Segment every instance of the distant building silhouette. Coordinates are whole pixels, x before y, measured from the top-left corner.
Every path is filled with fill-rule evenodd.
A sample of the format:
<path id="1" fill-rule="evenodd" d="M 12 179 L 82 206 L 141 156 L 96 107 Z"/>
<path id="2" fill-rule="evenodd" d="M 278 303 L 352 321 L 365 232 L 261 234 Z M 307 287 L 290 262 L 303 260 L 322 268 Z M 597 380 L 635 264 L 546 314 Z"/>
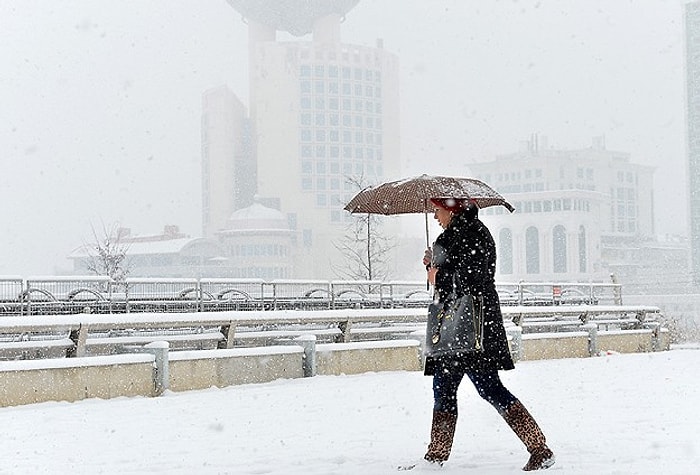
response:
<path id="1" fill-rule="evenodd" d="M 689 204 L 690 240 L 692 271 L 694 283 L 700 285 L 700 2 L 695 1 L 685 5 L 685 26 L 686 66 L 687 136 L 688 172 L 689 179 L 688 186 L 690 200 Z"/>
<path id="2" fill-rule="evenodd" d="M 306 0 L 228 0 L 243 17 L 249 29 L 249 119 L 243 106 L 233 93 L 225 88 L 216 88 L 204 94 L 202 129 L 203 231 L 208 238 L 229 227 L 228 219 L 233 211 L 251 205 L 255 194 L 260 204 L 281 211 L 297 237 L 292 277 L 333 278 L 330 263 L 342 258 L 335 245 L 353 218 L 342 208 L 358 190 L 357 183 L 374 184 L 399 174 L 399 122 L 398 59 L 383 49 L 381 41 L 374 48 L 341 43 L 340 26 L 345 14 L 357 4 L 357 0 L 310 1 Z M 311 34 L 311 39 L 304 41 L 277 41 L 277 31 L 284 31 L 296 36 Z"/>
<path id="3" fill-rule="evenodd" d="M 501 207 L 485 208 L 481 214 L 490 227 L 498 246 L 498 261 L 497 278 L 501 281 L 609 281 L 611 273 L 624 285 L 627 293 L 641 292 L 664 287 L 678 291 L 689 284 L 687 274 L 688 263 L 686 242 L 659 242 L 655 238 L 653 207 L 653 168 L 630 162 L 629 154 L 606 149 L 603 137 L 594 138 L 591 147 L 579 150 L 549 149 L 544 138 L 533 136 L 519 152 L 501 156 L 494 161 L 469 165 L 471 172 L 477 177 L 492 185 L 515 206 L 516 210 L 512 215 Z"/>
<path id="4" fill-rule="evenodd" d="M 192 278 L 206 276 L 229 277 L 232 273 L 227 267 L 229 261 L 222 246 L 215 240 L 203 238 L 194 238 L 180 232 L 177 225 L 166 225 L 162 234 L 148 235 L 132 235 L 129 228 L 118 228 L 114 236 L 104 236 L 114 242 L 118 242 L 126 257 L 124 265 L 128 272 L 127 277 L 180 277 Z M 90 266 L 96 257 L 95 243 L 87 243 L 74 250 L 68 257 L 73 263 L 72 273 L 76 275 L 91 275 Z"/>

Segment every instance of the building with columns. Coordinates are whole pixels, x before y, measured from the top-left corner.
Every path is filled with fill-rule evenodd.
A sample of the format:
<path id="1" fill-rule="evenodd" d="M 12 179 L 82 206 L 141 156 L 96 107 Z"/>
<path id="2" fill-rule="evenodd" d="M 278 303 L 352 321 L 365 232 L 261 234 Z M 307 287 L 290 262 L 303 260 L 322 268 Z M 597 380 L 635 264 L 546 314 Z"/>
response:
<path id="1" fill-rule="evenodd" d="M 359 0 L 229 0 L 229 4 L 240 13 L 248 26 L 250 94 L 247 119 L 244 107 L 233 93 L 221 88 L 205 93 L 203 113 L 203 219 L 205 236 L 212 237 L 229 226 L 228 219 L 234 211 L 252 204 L 254 194 L 259 203 L 281 212 L 296 237 L 295 261 L 291 277 L 333 278 L 330 263 L 342 259 L 335 243 L 342 238 L 352 217 L 342 207 L 364 185 L 374 184 L 399 174 L 399 127 L 398 58 L 384 50 L 380 40 L 374 48 L 341 42 L 340 27 L 345 16 Z M 304 39 L 288 41 L 278 41 L 277 32 L 285 32 Z"/>
<path id="2" fill-rule="evenodd" d="M 673 274 L 672 281 L 677 284 L 684 280 L 683 273 L 687 268 L 687 250 L 684 243 L 661 244 L 656 241 L 653 210 L 653 168 L 633 163 L 627 153 L 608 150 L 602 137 L 594 138 L 591 147 L 579 150 L 564 150 L 548 148 L 545 138 L 534 136 L 518 152 L 497 157 L 494 161 L 469 165 L 472 175 L 490 184 L 503 194 L 517 210 L 511 215 L 502 207 L 485 208 L 481 214 L 491 229 L 498 246 L 498 261 L 497 278 L 502 281 L 522 280 L 533 281 L 609 281 L 611 273 L 630 290 L 661 285 Z"/>

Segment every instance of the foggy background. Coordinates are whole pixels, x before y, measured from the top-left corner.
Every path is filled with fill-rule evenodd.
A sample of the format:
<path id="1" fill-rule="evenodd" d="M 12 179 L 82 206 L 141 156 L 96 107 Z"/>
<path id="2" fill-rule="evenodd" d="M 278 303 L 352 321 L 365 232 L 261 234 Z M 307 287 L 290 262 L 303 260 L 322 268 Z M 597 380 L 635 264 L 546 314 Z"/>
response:
<path id="1" fill-rule="evenodd" d="M 167 224 L 177 224 L 186 234 L 201 236 L 200 135 L 201 95 L 206 89 L 226 83 L 247 105 L 248 87 L 247 26 L 225 0 L 124 0 L 117 2 L 86 0 L 0 0 L 0 167 L 0 275 L 54 274 L 70 267 L 66 257 L 74 248 L 92 240 L 92 229 L 117 223 L 137 234 L 156 234 Z M 456 0 L 363 0 L 349 13 L 342 27 L 342 42 L 371 45 L 382 37 L 385 49 L 399 56 L 401 69 L 402 174 L 436 173 L 464 175 L 469 162 L 492 160 L 497 154 L 513 152 L 534 132 L 547 137 L 550 147 L 569 149 L 589 147 L 593 136 L 605 135 L 607 148 L 631 153 L 632 162 L 655 166 L 657 234 L 687 234 L 683 41 L 682 0 L 510 0 L 483 2 Z"/>

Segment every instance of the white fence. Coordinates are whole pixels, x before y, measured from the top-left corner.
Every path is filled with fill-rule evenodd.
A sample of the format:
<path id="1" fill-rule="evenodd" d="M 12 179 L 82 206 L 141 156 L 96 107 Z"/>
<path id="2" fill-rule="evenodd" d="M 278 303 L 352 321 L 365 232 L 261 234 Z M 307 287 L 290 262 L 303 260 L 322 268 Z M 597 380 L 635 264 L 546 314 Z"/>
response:
<path id="1" fill-rule="evenodd" d="M 65 277 L 0 277 L 0 316 L 90 313 L 181 312 L 203 312 L 237 310 L 320 310 L 352 308 L 361 309 L 424 308 L 432 298 L 424 282 L 413 282 L 281 280 L 266 281 L 258 279 L 133 278 L 119 283 L 104 277 L 69 276 Z M 528 305 L 535 306 L 595 304 L 622 304 L 621 285 L 612 283 L 496 283 L 502 305 Z"/>

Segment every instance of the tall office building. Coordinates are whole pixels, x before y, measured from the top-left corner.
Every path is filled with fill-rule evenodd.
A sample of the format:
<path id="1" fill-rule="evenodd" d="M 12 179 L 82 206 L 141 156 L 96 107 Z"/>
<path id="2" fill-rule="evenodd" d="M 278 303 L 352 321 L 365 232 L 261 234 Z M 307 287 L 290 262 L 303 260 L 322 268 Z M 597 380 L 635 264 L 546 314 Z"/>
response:
<path id="1" fill-rule="evenodd" d="M 700 284 L 700 2 L 693 2 L 685 5 L 686 62 L 687 138 L 687 143 L 689 187 L 690 241 L 693 279 L 695 284 Z"/>
<path id="2" fill-rule="evenodd" d="M 236 210 L 252 204 L 255 191 L 255 165 L 251 151 L 250 140 L 249 121 L 246 108 L 234 93 L 228 87 L 220 86 L 209 90 L 203 93 L 201 135 L 202 143 L 202 210 L 203 235 L 208 238 L 214 237 L 216 232 L 225 227 L 232 213 Z"/>
<path id="3" fill-rule="evenodd" d="M 333 278 L 332 265 L 342 259 L 335 243 L 341 240 L 352 217 L 342 207 L 359 190 L 358 185 L 374 184 L 399 174 L 399 110 L 397 58 L 383 49 L 379 39 L 375 48 L 341 43 L 340 27 L 345 15 L 357 4 L 359 0 L 227 0 L 241 14 L 249 29 L 250 149 L 256 168 L 249 182 L 255 184 L 255 190 L 245 190 L 251 203 L 256 194 L 256 202 L 283 212 L 297 237 L 297 262 L 294 273 L 296 277 Z M 228 200 L 226 205 L 214 205 L 215 193 L 205 191 L 213 224 L 213 209 L 229 210 L 241 191 L 235 171 L 226 170 L 220 180 L 226 188 L 215 199 Z M 309 39 L 277 41 L 279 31 Z M 203 170 L 212 186 L 212 170 Z M 224 225 L 218 215 L 216 222 Z"/>

